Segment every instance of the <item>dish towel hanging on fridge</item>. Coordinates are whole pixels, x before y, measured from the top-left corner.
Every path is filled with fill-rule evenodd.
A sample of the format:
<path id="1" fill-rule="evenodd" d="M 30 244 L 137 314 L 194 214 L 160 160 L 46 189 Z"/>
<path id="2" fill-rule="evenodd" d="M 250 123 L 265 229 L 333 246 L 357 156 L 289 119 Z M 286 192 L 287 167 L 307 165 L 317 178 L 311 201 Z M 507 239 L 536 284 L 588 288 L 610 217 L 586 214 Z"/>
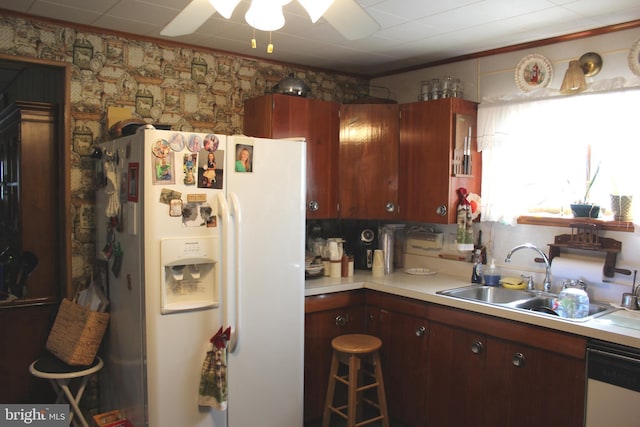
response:
<path id="1" fill-rule="evenodd" d="M 227 406 L 227 395 L 228 391 L 227 372 L 227 345 L 230 338 L 230 326 L 223 330 L 222 326 L 215 335 L 210 340 L 211 345 L 206 354 L 202 367 L 198 403 L 202 406 L 210 406 L 222 411 L 226 410 Z"/>

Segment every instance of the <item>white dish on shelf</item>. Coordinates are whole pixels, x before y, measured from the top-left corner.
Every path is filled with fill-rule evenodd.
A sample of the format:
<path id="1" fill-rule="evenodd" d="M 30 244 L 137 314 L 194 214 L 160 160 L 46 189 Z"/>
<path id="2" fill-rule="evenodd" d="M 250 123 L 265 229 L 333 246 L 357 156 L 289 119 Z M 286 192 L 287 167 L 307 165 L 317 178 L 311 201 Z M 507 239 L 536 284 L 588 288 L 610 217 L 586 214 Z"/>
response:
<path id="1" fill-rule="evenodd" d="M 317 275 L 322 273 L 323 271 L 323 265 L 311 264 L 305 268 L 306 273 L 311 276 Z"/>
<path id="2" fill-rule="evenodd" d="M 422 276 L 429 275 L 433 275 L 437 273 L 427 268 L 407 268 L 406 270 L 405 268 L 405 273 L 413 275 L 424 275 Z"/>

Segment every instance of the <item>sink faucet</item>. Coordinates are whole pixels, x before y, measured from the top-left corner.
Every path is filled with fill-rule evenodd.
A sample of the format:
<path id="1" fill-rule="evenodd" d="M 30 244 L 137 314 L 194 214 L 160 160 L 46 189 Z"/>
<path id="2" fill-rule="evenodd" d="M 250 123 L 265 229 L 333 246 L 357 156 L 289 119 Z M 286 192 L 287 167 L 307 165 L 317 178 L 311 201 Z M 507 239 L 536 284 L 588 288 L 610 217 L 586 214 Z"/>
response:
<path id="1" fill-rule="evenodd" d="M 531 249 L 537 252 L 541 256 L 544 261 L 545 265 L 545 275 L 543 287 L 543 291 L 550 292 L 551 288 L 550 271 L 551 262 L 545 253 L 540 249 L 534 245 L 530 243 L 524 243 L 513 248 L 509 251 L 505 259 L 505 263 L 510 263 L 512 255 L 517 251 L 523 249 Z M 533 282 L 534 281 L 530 280 L 528 286 L 528 290 L 533 290 Z"/>

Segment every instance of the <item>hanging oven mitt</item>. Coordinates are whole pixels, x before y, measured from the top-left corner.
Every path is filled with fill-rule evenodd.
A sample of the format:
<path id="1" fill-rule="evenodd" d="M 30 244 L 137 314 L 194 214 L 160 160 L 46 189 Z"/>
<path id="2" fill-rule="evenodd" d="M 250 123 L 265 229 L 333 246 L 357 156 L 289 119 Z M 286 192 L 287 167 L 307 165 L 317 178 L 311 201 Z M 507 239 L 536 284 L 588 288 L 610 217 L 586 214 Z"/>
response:
<path id="1" fill-rule="evenodd" d="M 230 338 L 230 327 L 223 330 L 222 326 L 215 335 L 210 340 L 211 345 L 207 353 L 202 367 L 200 384 L 198 404 L 202 406 L 210 406 L 221 411 L 227 410 L 227 394 L 228 390 L 227 375 L 227 344 Z"/>
<path id="2" fill-rule="evenodd" d="M 105 213 L 108 218 L 118 217 L 120 209 L 120 204 L 119 187 L 117 171 L 114 163 L 108 160 L 104 165 L 104 169 L 108 183 L 108 187 L 105 191 L 109 196 Z"/>

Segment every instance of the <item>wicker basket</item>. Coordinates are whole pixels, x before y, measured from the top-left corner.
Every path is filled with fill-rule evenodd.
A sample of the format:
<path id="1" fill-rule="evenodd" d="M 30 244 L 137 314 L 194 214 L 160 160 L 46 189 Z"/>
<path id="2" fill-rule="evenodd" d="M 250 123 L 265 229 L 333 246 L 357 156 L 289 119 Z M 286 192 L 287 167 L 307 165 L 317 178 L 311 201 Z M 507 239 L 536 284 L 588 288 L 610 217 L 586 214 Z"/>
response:
<path id="1" fill-rule="evenodd" d="M 69 365 L 88 365 L 92 363 L 96 355 L 109 321 L 109 314 L 92 311 L 67 299 L 63 299 L 46 344 L 46 349 Z"/>

